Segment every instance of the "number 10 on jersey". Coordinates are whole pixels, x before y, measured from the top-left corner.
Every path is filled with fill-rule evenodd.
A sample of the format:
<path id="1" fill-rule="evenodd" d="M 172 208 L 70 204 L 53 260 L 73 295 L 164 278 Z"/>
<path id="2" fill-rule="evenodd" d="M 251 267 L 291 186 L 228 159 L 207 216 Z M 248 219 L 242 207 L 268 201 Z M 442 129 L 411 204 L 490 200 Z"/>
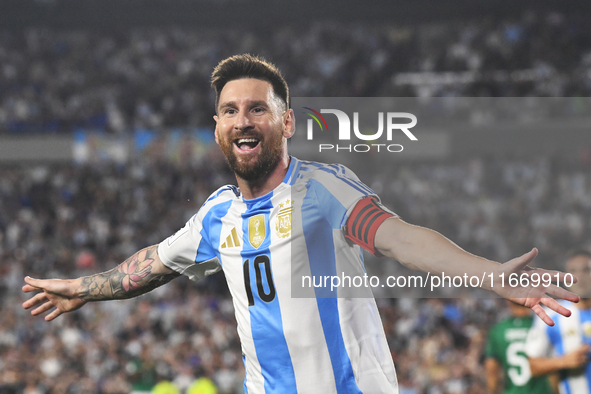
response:
<path id="1" fill-rule="evenodd" d="M 256 287 L 260 299 L 265 302 L 272 302 L 276 294 L 271 272 L 270 260 L 267 255 L 259 255 L 254 260 L 254 268 L 256 279 Z M 255 303 L 253 295 L 253 291 L 251 287 L 249 259 L 246 259 L 243 264 L 243 269 L 246 292 L 249 306 L 254 306 Z M 261 265 L 263 268 L 265 273 L 266 289 L 263 283 L 263 277 L 261 269 Z"/>

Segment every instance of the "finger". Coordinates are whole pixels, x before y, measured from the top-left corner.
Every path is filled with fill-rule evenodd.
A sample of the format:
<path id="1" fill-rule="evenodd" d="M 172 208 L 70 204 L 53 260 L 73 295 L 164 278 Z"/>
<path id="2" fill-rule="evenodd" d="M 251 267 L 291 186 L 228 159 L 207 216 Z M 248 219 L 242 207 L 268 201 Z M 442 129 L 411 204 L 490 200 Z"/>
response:
<path id="1" fill-rule="evenodd" d="M 22 287 L 22 291 L 26 293 L 35 291 L 39 291 L 43 289 L 32 286 L 28 284 L 27 284 Z"/>
<path id="2" fill-rule="evenodd" d="M 542 298 L 540 302 L 546 306 L 550 309 L 566 317 L 568 317 L 571 315 L 571 311 L 556 301 L 555 299 L 551 298 Z"/>
<path id="3" fill-rule="evenodd" d="M 539 317 L 549 326 L 554 326 L 554 322 L 547 314 L 542 307 L 538 304 L 531 308 L 536 314 Z"/>
<path id="4" fill-rule="evenodd" d="M 24 309 L 28 309 L 44 302 L 48 301 L 47 297 L 45 292 L 41 292 L 36 295 L 23 303 L 22 305 Z"/>
<path id="5" fill-rule="evenodd" d="M 567 300 L 572 302 L 577 303 L 580 301 L 580 297 L 576 294 L 555 285 L 550 285 L 546 290 L 547 294 L 553 296 L 551 297 Z"/>
<path id="6" fill-rule="evenodd" d="M 53 320 L 62 314 L 62 311 L 61 311 L 57 308 L 45 317 L 45 321 L 51 321 Z"/>
<path id="7" fill-rule="evenodd" d="M 52 302 L 48 301 L 46 302 L 30 312 L 34 316 L 38 315 L 47 311 L 54 307 L 54 305 Z"/>
<path id="8" fill-rule="evenodd" d="M 41 280 L 35 279 L 28 276 L 27 275 L 24 279 L 25 282 L 30 285 L 37 288 L 41 288 L 42 286 L 41 282 L 43 281 Z"/>
<path id="9" fill-rule="evenodd" d="M 512 267 L 512 271 L 523 270 L 528 264 L 534 260 L 538 253 L 537 247 L 532 249 L 532 250 L 526 253 L 521 256 L 515 258 L 506 263 L 511 267 Z"/>
<path id="10" fill-rule="evenodd" d="M 530 276 L 534 273 L 540 275 L 540 277 L 545 274 L 549 274 L 551 279 L 552 283 L 561 283 L 565 284 L 577 283 L 578 281 L 577 277 L 576 277 L 570 273 L 565 273 L 560 271 L 543 269 L 541 268 L 535 268 L 531 271 L 527 269 L 528 267 L 524 269 Z"/>
<path id="11" fill-rule="evenodd" d="M 526 253 L 518 258 L 519 262 L 517 266 L 518 268 L 522 268 L 527 266 L 530 263 L 537 257 L 538 253 L 538 252 L 537 248 L 533 248 L 532 250 Z"/>

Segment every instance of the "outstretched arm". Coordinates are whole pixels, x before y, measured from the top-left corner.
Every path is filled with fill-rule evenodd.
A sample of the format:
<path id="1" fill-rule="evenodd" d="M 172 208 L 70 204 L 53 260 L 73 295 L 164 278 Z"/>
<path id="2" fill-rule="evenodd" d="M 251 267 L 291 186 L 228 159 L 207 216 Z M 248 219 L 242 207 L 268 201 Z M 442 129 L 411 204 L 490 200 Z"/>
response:
<path id="1" fill-rule="evenodd" d="M 533 249 L 529 252 L 506 263 L 502 264 L 476 256 L 465 251 L 451 241 L 435 231 L 425 228 L 409 224 L 398 218 L 390 218 L 382 223 L 378 229 L 375 238 L 375 247 L 382 254 L 397 260 L 407 267 L 437 274 L 444 273 L 451 276 L 461 276 L 465 275 L 481 277 L 492 273 L 495 278 L 503 272 L 507 278 L 510 274 L 526 275 L 550 273 L 552 275 L 558 274 L 561 282 L 564 283 L 564 273 L 539 269 L 532 269 L 528 265 L 537 255 L 537 249 Z M 524 287 L 491 287 L 490 282 L 485 281 L 483 288 L 490 290 L 521 305 L 529 307 L 548 325 L 555 324 L 544 310 L 540 303 L 565 316 L 570 316 L 570 311 L 558 303 L 552 296 L 578 302 L 579 298 L 574 294 L 553 284 L 546 288 L 530 286 Z"/>
<path id="2" fill-rule="evenodd" d="M 44 318 L 49 322 L 64 313 L 76 310 L 83 306 L 87 301 L 97 301 L 132 298 L 150 291 L 181 275 L 164 265 L 158 256 L 156 244 L 138 252 L 113 269 L 102 273 L 80 278 L 67 280 L 53 279 L 43 280 L 26 277 L 23 292 L 41 291 L 22 305 L 26 309 L 37 307 L 31 311 L 32 316 L 46 312 L 55 307 L 55 309 Z"/>
<path id="3" fill-rule="evenodd" d="M 588 353 L 590 349 L 588 345 L 581 345 L 578 349 L 559 357 L 543 357 L 529 358 L 530 369 L 533 376 L 540 376 L 553 373 L 558 372 L 564 369 L 576 369 L 585 365 L 589 360 Z"/>

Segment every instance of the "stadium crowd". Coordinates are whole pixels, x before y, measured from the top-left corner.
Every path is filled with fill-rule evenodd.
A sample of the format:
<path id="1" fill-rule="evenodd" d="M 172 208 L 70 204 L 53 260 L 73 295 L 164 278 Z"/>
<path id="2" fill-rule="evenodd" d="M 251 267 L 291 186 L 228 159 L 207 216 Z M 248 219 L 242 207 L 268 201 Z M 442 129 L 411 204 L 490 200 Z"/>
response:
<path id="1" fill-rule="evenodd" d="M 137 129 L 210 126 L 213 98 L 207 79 L 217 61 L 234 53 L 253 52 L 270 57 L 288 77 L 292 96 L 589 96 L 591 92 L 591 24 L 587 15 L 527 14 L 517 19 L 467 21 L 453 25 L 397 26 L 345 25 L 327 22 L 303 27 L 286 26 L 269 37 L 265 32 L 204 29 L 145 29 L 116 32 L 60 31 L 33 28 L 18 32 L 0 31 L 0 133 L 69 132 L 78 128 L 103 129 L 115 134 Z M 73 277 L 110 269 L 141 248 L 161 241 L 181 227 L 217 186 L 235 181 L 219 157 L 184 166 L 160 160 L 132 160 L 126 164 L 2 166 L 0 178 L 0 393 L 122 393 L 149 391 L 158 381 L 168 380 L 184 391 L 198 378 L 211 378 L 220 393 L 241 393 L 244 373 L 232 304 L 221 272 L 195 284 L 181 278 L 138 299 L 90 304 L 49 324 L 21 309 L 23 277 Z M 556 267 L 571 247 L 591 247 L 591 162 L 584 156 L 570 161 L 557 158 L 476 158 L 400 166 L 362 179 L 380 195 L 385 203 L 408 221 L 435 229 L 474 253 L 502 262 L 537 245 L 541 252 L 538 264 Z M 484 393 L 483 351 L 487 330 L 500 318 L 505 305 L 497 299 L 377 299 L 403 394 Z M 475 72 L 472 82 L 405 83 L 403 73 L 460 72 Z M 368 267 L 383 275 L 396 272 L 397 263 L 368 258 Z M 498 79 L 499 71 L 508 72 L 506 79 Z"/>
<path id="2" fill-rule="evenodd" d="M 110 32 L 70 31 L 31 28 L 20 31 L 0 31 L 0 132 L 69 132 L 77 128 L 105 129 L 115 133 L 137 128 L 201 127 L 211 125 L 210 112 L 212 93 L 208 85 L 209 74 L 219 60 L 236 53 L 252 52 L 271 58 L 288 77 L 292 96 L 356 97 L 361 96 L 588 96 L 591 92 L 591 25 L 588 15 L 543 14 L 532 12 L 514 20 L 500 19 L 469 20 L 452 24 L 394 25 L 343 24 L 328 21 L 303 25 L 287 25 L 270 33 L 265 31 L 229 29 L 149 28 Z M 446 73 L 442 77 L 433 79 L 431 73 Z M 419 73 L 413 79 L 408 73 Z"/>
<path id="3" fill-rule="evenodd" d="M 212 378 L 221 393 L 240 392 L 244 372 L 231 301 L 221 273 L 195 284 L 182 278 L 143 297 L 126 301 L 90 304 L 78 312 L 62 317 L 49 325 L 19 307 L 27 296 L 19 292 L 24 274 L 39 277 L 72 277 L 110 269 L 141 247 L 156 243 L 173 233 L 195 212 L 216 184 L 232 181 L 229 172 L 212 171 L 211 164 L 183 167 L 160 161 L 140 161 L 123 165 L 4 167 L 0 185 L 0 296 L 2 300 L 0 328 L 0 382 L 5 393 L 11 387 L 26 388 L 25 393 L 123 392 L 149 390 L 158 380 L 169 379 L 184 390 L 197 377 Z M 401 166 L 393 171 L 376 174 L 366 182 L 378 191 L 385 203 L 412 223 L 433 227 L 472 252 L 502 261 L 535 245 L 542 251 L 538 263 L 555 267 L 570 247 L 591 246 L 591 163 L 584 160 L 535 159 L 525 160 L 468 159 L 460 161 Z M 378 299 L 403 393 L 483 393 L 482 351 L 487 330 L 498 318 L 504 304 L 495 299 L 464 298 L 460 299 Z M 368 258 L 368 269 L 396 270 L 396 263 Z"/>

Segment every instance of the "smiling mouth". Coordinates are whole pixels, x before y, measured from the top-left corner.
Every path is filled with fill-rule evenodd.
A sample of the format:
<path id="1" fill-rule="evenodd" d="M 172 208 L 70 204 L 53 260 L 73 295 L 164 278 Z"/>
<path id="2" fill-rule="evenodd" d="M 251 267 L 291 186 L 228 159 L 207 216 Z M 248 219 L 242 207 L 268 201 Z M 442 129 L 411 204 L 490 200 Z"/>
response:
<path id="1" fill-rule="evenodd" d="M 256 148 L 260 142 L 260 140 L 256 138 L 242 138 L 235 140 L 234 143 L 240 150 L 245 151 L 250 151 Z"/>

